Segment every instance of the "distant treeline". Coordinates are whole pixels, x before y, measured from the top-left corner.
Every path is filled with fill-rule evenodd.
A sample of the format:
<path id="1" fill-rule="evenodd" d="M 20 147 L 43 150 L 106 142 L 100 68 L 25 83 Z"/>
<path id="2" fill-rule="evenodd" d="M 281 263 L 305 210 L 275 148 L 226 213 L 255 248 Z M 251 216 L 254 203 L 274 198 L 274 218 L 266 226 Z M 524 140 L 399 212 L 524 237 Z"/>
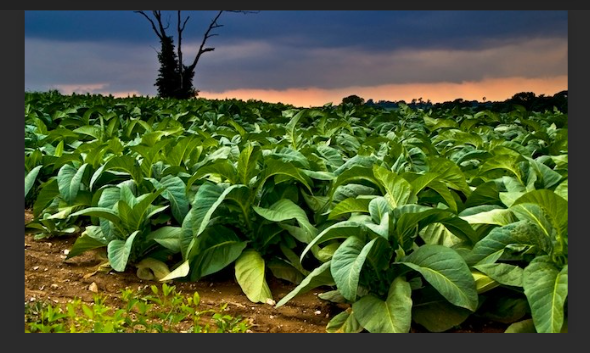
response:
<path id="1" fill-rule="evenodd" d="M 459 107 L 465 107 L 475 109 L 476 111 L 485 110 L 500 112 L 508 112 L 513 110 L 517 106 L 522 106 L 528 111 L 551 111 L 556 108 L 563 113 L 568 113 L 568 91 L 564 90 L 551 96 L 546 96 L 542 94 L 537 96 L 532 92 L 521 92 L 504 101 L 486 101 L 480 102 L 476 100 L 465 100 L 461 98 L 441 103 L 431 103 L 429 100 L 415 99 L 409 102 L 403 100 L 395 102 L 382 100 L 375 102 L 371 98 L 364 104 L 368 106 L 374 106 L 389 109 L 394 109 L 398 107 L 400 103 L 405 104 L 414 109 L 423 109 L 436 108 L 451 109 Z"/>

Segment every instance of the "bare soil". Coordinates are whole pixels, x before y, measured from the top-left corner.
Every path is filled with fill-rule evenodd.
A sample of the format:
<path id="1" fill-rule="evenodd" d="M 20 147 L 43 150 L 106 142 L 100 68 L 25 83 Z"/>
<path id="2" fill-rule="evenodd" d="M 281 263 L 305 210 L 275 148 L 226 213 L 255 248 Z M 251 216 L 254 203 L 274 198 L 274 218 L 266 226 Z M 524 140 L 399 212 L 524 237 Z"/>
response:
<path id="1" fill-rule="evenodd" d="M 96 292 L 107 298 L 106 303 L 116 308 L 120 300 L 121 289 L 128 288 L 142 290 L 159 282 L 142 280 L 131 270 L 121 273 L 112 271 L 108 272 L 99 270 L 105 255 L 100 251 L 90 251 L 67 260 L 66 254 L 74 243 L 76 237 L 58 237 L 46 240 L 34 240 L 33 234 L 25 233 L 25 302 L 46 301 L 54 304 L 65 303 L 75 298 L 91 303 Z M 218 310 L 221 304 L 227 303 L 226 313 L 246 319 L 252 324 L 250 331 L 256 333 L 325 333 L 327 325 L 331 318 L 346 308 L 320 299 L 318 295 L 330 288 L 319 288 L 297 296 L 284 305 L 278 308 L 268 304 L 252 303 L 245 295 L 234 278 L 225 272 L 205 277 L 197 282 L 173 282 L 177 290 L 190 296 L 196 290 L 201 298 L 200 310 L 211 309 Z M 504 332 L 505 326 L 493 323 L 469 320 L 459 327 L 449 332 L 465 333 L 472 332 Z M 277 302 L 296 286 L 287 282 L 273 278 L 266 279 Z M 25 209 L 25 224 L 32 219 L 32 214 Z M 422 328 L 416 327 L 410 332 L 424 332 Z"/>

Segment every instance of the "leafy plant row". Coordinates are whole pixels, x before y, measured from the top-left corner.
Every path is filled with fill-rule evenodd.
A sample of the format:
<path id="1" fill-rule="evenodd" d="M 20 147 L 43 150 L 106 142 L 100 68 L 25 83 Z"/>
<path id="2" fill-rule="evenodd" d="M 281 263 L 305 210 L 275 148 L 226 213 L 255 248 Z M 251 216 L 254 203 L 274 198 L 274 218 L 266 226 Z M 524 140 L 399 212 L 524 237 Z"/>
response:
<path id="1" fill-rule="evenodd" d="M 510 113 L 472 112 L 467 107 L 450 110 L 413 110 L 405 106 L 394 111 L 346 104 L 305 109 L 253 101 L 173 100 L 27 93 L 25 103 L 25 203 L 33 208 L 34 219 L 27 227 L 38 229 L 38 238 L 80 233 L 68 256 L 72 257 L 92 249 L 106 247 L 111 268 L 120 272 L 132 267 L 145 279 L 194 281 L 231 266 L 244 293 L 253 302 L 276 303 L 265 279 L 270 275 L 298 285 L 275 305 L 281 306 L 299 294 L 323 285 L 333 289 L 321 295 L 322 299 L 349 304 L 327 327 L 328 332 L 408 332 L 414 322 L 433 332 L 445 331 L 474 314 L 511 325 L 509 331 L 560 332 L 567 329 L 568 223 L 568 152 L 567 115 L 558 111 L 530 112 L 518 107 Z"/>

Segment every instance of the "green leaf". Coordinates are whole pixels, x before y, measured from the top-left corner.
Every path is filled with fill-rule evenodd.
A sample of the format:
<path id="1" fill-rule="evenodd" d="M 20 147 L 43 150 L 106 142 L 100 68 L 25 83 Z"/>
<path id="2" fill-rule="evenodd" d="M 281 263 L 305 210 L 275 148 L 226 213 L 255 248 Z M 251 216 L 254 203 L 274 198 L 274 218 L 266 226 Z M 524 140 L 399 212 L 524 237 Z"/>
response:
<path id="1" fill-rule="evenodd" d="M 265 279 L 265 261 L 258 252 L 252 249 L 248 249 L 242 253 L 235 263 L 235 272 L 238 283 L 250 301 L 257 303 L 266 303 L 272 300 L 272 294 Z"/>
<path id="2" fill-rule="evenodd" d="M 554 189 L 555 194 L 561 197 L 565 200 L 568 201 L 568 179 L 567 179 L 563 181 Z"/>
<path id="3" fill-rule="evenodd" d="M 537 332 L 542 333 L 559 333 L 564 323 L 564 306 L 568 293 L 568 266 L 566 265 L 560 270 L 551 261 L 547 255 L 535 258 L 524 270 L 523 277 L 523 282 L 524 292 L 528 300 Z"/>
<path id="4" fill-rule="evenodd" d="M 355 212 L 362 212 L 367 213 L 371 199 L 367 198 L 347 198 L 336 205 L 329 214 L 328 220 L 333 220 L 344 214 Z"/>
<path id="5" fill-rule="evenodd" d="M 206 230 L 197 240 L 197 244 L 189 256 L 191 260 L 191 281 L 196 281 L 205 276 L 220 271 L 236 260 L 243 252 L 247 245 L 247 242 L 243 241 L 230 229 L 222 226 L 215 226 Z"/>
<path id="6" fill-rule="evenodd" d="M 86 228 L 82 235 L 77 238 L 69 252 L 66 257 L 66 260 L 90 250 L 105 247 L 110 243 L 105 239 L 100 236 L 90 236 L 89 233 L 93 232 L 97 232 L 101 233 L 99 227 L 91 226 Z"/>
<path id="7" fill-rule="evenodd" d="M 29 172 L 27 174 L 25 177 L 25 199 L 34 184 L 34 183 L 40 170 L 43 166 L 42 165 L 38 165 Z"/>
<path id="8" fill-rule="evenodd" d="M 397 207 L 411 202 L 409 202 L 412 195 L 412 191 L 410 183 L 402 177 L 393 172 L 388 170 L 383 167 L 375 165 L 373 168 L 373 173 L 375 177 L 381 184 L 384 190 L 386 191 L 384 196 L 392 210 Z"/>
<path id="9" fill-rule="evenodd" d="M 556 230 L 559 237 L 566 237 L 568 230 L 568 201 L 557 195 L 557 194 L 550 190 L 534 190 L 523 195 L 514 202 L 511 207 L 511 210 L 518 209 L 517 206 L 525 204 L 538 204 L 549 217 L 550 222 Z M 538 219 L 538 215 L 531 215 L 534 219 Z M 521 212 L 518 214 L 524 216 L 526 213 Z"/>
<path id="10" fill-rule="evenodd" d="M 193 201 L 193 207 L 189 212 L 190 218 L 184 220 L 182 227 L 184 229 L 190 230 L 190 232 L 183 232 L 183 236 L 184 240 L 181 241 L 184 249 L 193 236 L 198 237 L 206 228 L 213 214 L 226 197 L 232 190 L 246 187 L 242 185 L 233 185 L 225 189 L 218 185 L 206 181 L 199 189 Z M 187 239 L 184 235 L 185 233 L 189 238 Z"/>
<path id="11" fill-rule="evenodd" d="M 190 270 L 190 262 L 189 260 L 185 260 L 177 267 L 173 270 L 166 276 L 160 279 L 162 282 L 178 278 L 186 277 L 189 274 Z"/>
<path id="12" fill-rule="evenodd" d="M 344 298 L 352 302 L 356 301 L 358 285 L 362 268 L 368 254 L 375 242 L 376 238 L 366 244 L 355 235 L 346 239 L 338 248 L 334 254 L 331 261 L 331 272 L 338 289 Z"/>
<path id="13" fill-rule="evenodd" d="M 116 239 L 109 242 L 107 248 L 108 258 L 111 266 L 115 271 L 119 272 L 123 272 L 127 264 L 133 243 L 134 239 L 139 233 L 139 231 L 134 231 L 125 241 Z"/>
<path id="14" fill-rule="evenodd" d="M 309 250 L 313 247 L 327 241 L 334 239 L 343 238 L 347 238 L 353 236 L 358 236 L 362 235 L 364 231 L 363 227 L 360 223 L 353 221 L 345 221 L 334 224 L 325 229 L 312 240 L 305 248 L 302 252 L 300 256 L 301 262 Z"/>
<path id="15" fill-rule="evenodd" d="M 289 263 L 281 259 L 276 258 L 272 258 L 267 261 L 267 266 L 271 271 L 274 277 L 291 282 L 291 283 L 298 284 L 305 278 L 305 275 Z"/>
<path id="16" fill-rule="evenodd" d="M 461 307 L 474 311 L 477 309 L 478 301 L 478 296 L 473 277 L 467 265 L 463 259 L 455 250 L 439 245 L 423 245 L 409 255 L 403 258 L 399 263 L 403 264 L 413 269 L 418 272 L 446 299 L 452 304 Z"/>
<path id="17" fill-rule="evenodd" d="M 518 245 L 546 251 L 550 245 L 547 243 L 547 239 L 539 227 L 534 224 L 527 221 L 520 221 L 501 227 L 495 228 L 486 236 L 475 245 L 467 257 L 466 260 L 469 265 L 493 263 L 500 258 L 508 246 Z"/>
<path id="18" fill-rule="evenodd" d="M 79 170 L 69 164 L 65 164 L 58 172 L 57 181 L 60 194 L 63 200 L 70 204 L 75 198 L 80 188 L 81 180 L 85 169 L 88 164 L 84 164 Z"/>
<path id="19" fill-rule="evenodd" d="M 168 249 L 174 253 L 180 252 L 180 245 L 181 227 L 167 226 L 163 226 L 149 233 L 146 238 L 146 241 L 154 241 L 156 242 L 165 248 Z"/>
<path id="20" fill-rule="evenodd" d="M 267 159 L 265 162 L 266 166 L 263 170 L 262 174 L 258 182 L 258 186 L 256 191 L 257 195 L 262 189 L 267 179 L 273 176 L 280 175 L 284 175 L 292 178 L 300 182 L 304 186 L 305 186 L 310 193 L 313 193 L 310 183 L 311 183 L 311 179 L 304 174 L 297 168 L 293 164 L 271 159 Z"/>
<path id="21" fill-rule="evenodd" d="M 312 241 L 317 233 L 316 228 L 310 223 L 304 210 L 292 201 L 288 199 L 281 199 L 268 208 L 264 208 L 256 206 L 253 206 L 254 211 L 267 220 L 274 222 L 280 222 L 291 219 L 296 219 L 299 224 L 305 231 L 305 238 L 297 240 L 307 244 Z"/>
<path id="22" fill-rule="evenodd" d="M 345 310 L 333 317 L 329 322 L 326 327 L 326 331 L 329 333 L 360 333 L 364 329 L 355 318 L 355 314 L 350 310 Z"/>
<path id="23" fill-rule="evenodd" d="M 278 302 L 276 303 L 275 308 L 277 308 L 283 305 L 296 296 L 296 295 L 305 293 L 315 288 L 326 285 L 329 286 L 335 283 L 331 275 L 330 270 L 330 265 L 331 261 L 327 261 L 314 269 L 299 285 L 286 295 Z"/>
<path id="24" fill-rule="evenodd" d="M 187 183 L 187 187 L 190 187 L 196 181 L 206 176 L 216 176 L 218 182 L 224 182 L 227 180 L 231 184 L 235 183 L 236 175 L 236 169 L 230 161 L 226 159 L 222 159 L 216 161 L 212 163 L 201 167 L 188 179 Z M 216 180 L 214 179 L 210 177 L 211 180 Z"/>
<path id="25" fill-rule="evenodd" d="M 87 216 L 98 217 L 103 218 L 112 222 L 116 225 L 121 225 L 121 220 L 118 214 L 113 210 L 109 208 L 99 207 L 90 207 L 81 210 L 72 214 L 72 217 L 84 215 Z"/>
<path id="26" fill-rule="evenodd" d="M 170 275 L 170 271 L 168 267 L 165 262 L 149 257 L 144 258 L 138 263 L 135 266 L 137 269 L 136 273 L 139 278 L 145 280 L 154 280 L 152 279 L 161 280 Z"/>
<path id="27" fill-rule="evenodd" d="M 390 286 L 387 299 L 384 301 L 371 294 L 365 296 L 353 303 L 352 308 L 355 317 L 361 325 L 368 331 L 372 333 L 408 333 L 411 326 L 412 317 L 411 313 L 412 309 L 411 288 L 409 283 L 402 277 L 397 277 Z"/>
<path id="28" fill-rule="evenodd" d="M 502 209 L 493 209 L 493 210 L 482 212 L 468 216 L 461 216 L 460 218 L 466 221 L 470 224 L 491 224 L 495 225 L 504 226 L 514 222 L 517 220 L 514 215 L 510 210 Z"/>
<path id="29" fill-rule="evenodd" d="M 368 208 L 371 217 L 374 223 L 380 224 L 384 216 L 389 213 L 391 209 L 387 200 L 383 197 L 376 197 L 370 201 Z"/>
<path id="30" fill-rule="evenodd" d="M 494 280 L 503 285 L 513 286 L 518 287 L 522 287 L 523 273 L 523 269 L 517 266 L 507 264 L 503 263 L 492 263 L 490 264 L 485 264 L 475 265 L 474 268 L 484 273 Z"/>
<path id="31" fill-rule="evenodd" d="M 503 332 L 506 333 L 537 333 L 533 320 L 534 319 L 528 319 L 521 321 L 512 324 Z"/>
<path id="32" fill-rule="evenodd" d="M 178 223 L 181 224 L 189 210 L 189 203 L 186 192 L 186 186 L 182 180 L 177 176 L 168 175 L 161 179 L 161 184 L 165 189 L 162 193 L 162 197 L 168 200 L 170 203 L 172 214 Z"/>
<path id="33" fill-rule="evenodd" d="M 36 219 L 53 201 L 59 196 L 59 189 L 57 185 L 57 179 L 50 179 L 45 184 L 41 184 L 41 188 L 33 206 L 33 215 Z"/>
<path id="34" fill-rule="evenodd" d="M 444 300 L 433 300 L 422 303 L 415 302 L 412 311 L 412 320 L 425 328 L 430 332 L 444 332 L 464 322 L 469 317 L 471 313 L 469 310 L 455 306 Z"/>
<path id="35" fill-rule="evenodd" d="M 467 197 L 469 197 L 471 193 L 471 189 L 467 183 L 465 175 L 457 165 L 450 160 L 440 157 L 433 157 L 428 161 L 430 165 L 429 172 L 439 175 L 436 180 L 443 183 L 450 188 L 456 190 L 460 191 Z"/>
<path id="36" fill-rule="evenodd" d="M 247 144 L 242 150 L 239 157 L 237 164 L 237 179 L 239 183 L 243 184 L 248 186 L 250 181 L 256 174 L 257 163 L 258 159 L 261 154 L 260 148 L 251 144 Z"/>
<path id="37" fill-rule="evenodd" d="M 134 158 L 130 156 L 126 155 L 116 156 L 112 158 L 105 164 L 104 171 L 115 170 L 122 171 L 126 173 L 131 176 L 134 181 L 139 185 L 142 182 L 143 178 L 141 169 Z"/>

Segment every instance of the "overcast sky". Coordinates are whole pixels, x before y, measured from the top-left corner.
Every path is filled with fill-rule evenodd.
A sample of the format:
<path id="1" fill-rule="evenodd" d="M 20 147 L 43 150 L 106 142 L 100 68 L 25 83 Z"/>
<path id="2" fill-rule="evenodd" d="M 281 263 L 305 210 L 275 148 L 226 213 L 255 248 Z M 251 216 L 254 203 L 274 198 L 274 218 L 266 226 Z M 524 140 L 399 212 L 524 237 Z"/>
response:
<path id="1" fill-rule="evenodd" d="M 439 102 L 457 99 L 503 100 L 523 91 L 551 95 L 568 88 L 568 11 L 264 11 L 253 14 L 223 13 L 218 23 L 223 24 L 206 43 L 216 50 L 204 54 L 197 67 L 194 83 L 201 97 L 255 99 L 306 106 L 339 103 L 345 96 L 356 94 L 366 99 L 398 101 L 419 98 Z M 25 11 L 25 91 L 57 89 L 66 94 L 87 92 L 125 96 L 132 94 L 155 96 L 158 92 L 154 85 L 159 67 L 157 56 L 159 42 L 148 21 L 132 11 Z M 215 11 L 182 11 L 183 17 L 190 16 L 183 34 L 185 64 L 192 60 Z M 170 23 L 169 34 L 176 38 L 176 12 L 163 12 Z"/>

